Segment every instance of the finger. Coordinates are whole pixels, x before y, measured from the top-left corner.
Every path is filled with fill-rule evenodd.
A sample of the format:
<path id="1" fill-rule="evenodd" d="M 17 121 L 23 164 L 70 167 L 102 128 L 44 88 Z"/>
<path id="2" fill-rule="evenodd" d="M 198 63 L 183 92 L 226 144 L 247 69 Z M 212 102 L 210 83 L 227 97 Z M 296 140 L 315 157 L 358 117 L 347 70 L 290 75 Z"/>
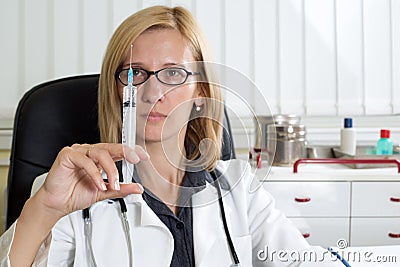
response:
<path id="1" fill-rule="evenodd" d="M 93 149 L 100 149 L 107 150 L 114 161 L 118 161 L 123 159 L 124 157 L 124 145 L 117 143 L 99 143 L 95 144 L 75 144 L 71 147 L 79 151 L 89 157 L 91 157 Z"/>
<path id="2" fill-rule="evenodd" d="M 114 162 L 125 158 L 131 163 L 135 164 L 142 160 L 148 160 L 150 157 L 146 151 L 141 147 L 136 145 L 134 149 L 130 147 L 121 144 L 103 143 L 92 145 L 85 144 L 81 145 L 73 145 L 73 148 L 92 160 L 96 163 L 98 168 L 102 169 L 107 175 L 109 188 L 116 190 L 120 190 L 119 178 L 119 174 Z"/>
<path id="3" fill-rule="evenodd" d="M 107 199 L 121 198 L 131 194 L 141 194 L 145 191 L 144 190 L 141 184 L 136 183 L 133 183 L 129 184 L 121 184 L 121 186 L 120 190 L 116 191 L 117 190 L 111 190 L 99 192 L 99 197 L 98 201 L 104 200 Z"/>
<path id="4" fill-rule="evenodd" d="M 89 150 L 90 152 L 90 159 L 101 169 L 107 174 L 108 184 L 111 189 L 116 190 L 120 190 L 119 178 L 119 174 L 116 165 L 115 166 L 114 160 L 110 154 L 109 150 L 100 148 L 97 146 Z"/>
<path id="5" fill-rule="evenodd" d="M 116 144 L 100 143 L 93 145 L 86 144 L 78 145 L 80 144 L 75 144 L 71 147 L 75 150 L 83 154 L 95 163 L 98 169 L 103 171 L 107 174 L 108 184 L 108 188 L 115 190 L 120 190 L 119 180 L 119 176 L 118 171 L 114 163 L 115 160 L 118 160 L 118 158 L 122 158 L 122 144 Z"/>
<path id="6" fill-rule="evenodd" d="M 142 160 L 147 160 L 151 157 L 149 155 L 141 146 L 137 145 L 133 148 L 122 144 L 116 143 L 99 143 L 94 145 L 84 144 L 80 145 L 76 144 L 71 147 L 78 150 L 83 154 L 91 156 L 94 149 L 102 149 L 107 150 L 110 154 L 114 161 L 125 159 L 132 163 L 136 163 Z"/>
<path id="7" fill-rule="evenodd" d="M 97 188 L 101 191 L 107 190 L 106 184 L 104 182 L 100 172 L 94 161 L 84 155 L 78 151 L 71 148 L 72 147 L 67 147 L 62 149 L 57 160 L 59 165 L 64 166 L 70 169 L 78 169 L 76 168 L 82 169 L 86 172 L 87 176 L 91 179 Z"/>
<path id="8" fill-rule="evenodd" d="M 127 147 L 129 146 L 124 146 L 124 158 L 131 163 L 135 164 L 142 160 L 147 160 L 151 157 L 149 155 L 141 146 L 137 145 L 136 144 L 135 148 Z"/>
<path id="9" fill-rule="evenodd" d="M 91 150 L 95 148 L 95 146 L 94 145 L 90 145 L 88 149 L 87 149 L 85 154 L 86 156 L 86 157 L 90 158 L 91 152 Z"/>
<path id="10" fill-rule="evenodd" d="M 144 148 L 138 145 L 136 145 L 135 148 L 136 153 L 138 154 L 140 159 L 143 160 L 148 160 L 150 159 L 150 155 L 146 152 Z"/>
<path id="11" fill-rule="evenodd" d="M 151 157 L 149 155 L 141 146 L 137 145 L 133 148 L 122 144 L 102 143 L 95 145 L 95 148 L 99 148 L 107 150 L 115 161 L 126 159 L 130 162 L 133 163 L 137 163 L 142 160 L 147 160 Z"/>
<path id="12" fill-rule="evenodd" d="M 70 147 L 74 150 L 78 151 L 83 154 L 87 157 L 90 158 L 91 154 L 91 151 L 97 146 L 90 144 L 74 144 Z"/>

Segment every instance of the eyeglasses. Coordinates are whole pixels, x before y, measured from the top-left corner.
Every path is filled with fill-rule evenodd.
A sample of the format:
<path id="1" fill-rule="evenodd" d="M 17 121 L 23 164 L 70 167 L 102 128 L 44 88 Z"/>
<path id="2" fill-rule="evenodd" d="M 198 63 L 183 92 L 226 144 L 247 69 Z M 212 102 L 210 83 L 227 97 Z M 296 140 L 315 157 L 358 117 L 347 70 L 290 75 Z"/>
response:
<path id="1" fill-rule="evenodd" d="M 186 82 L 187 78 L 191 75 L 197 75 L 201 73 L 197 72 L 190 72 L 183 68 L 175 67 L 168 67 L 170 68 L 165 68 L 155 71 L 150 71 L 140 68 L 132 68 L 133 74 L 133 85 L 139 85 L 145 82 L 149 79 L 151 75 L 155 75 L 160 82 L 167 85 L 180 85 Z M 124 86 L 128 85 L 128 73 L 129 69 L 123 69 L 115 74 L 116 79 L 118 79 Z"/>

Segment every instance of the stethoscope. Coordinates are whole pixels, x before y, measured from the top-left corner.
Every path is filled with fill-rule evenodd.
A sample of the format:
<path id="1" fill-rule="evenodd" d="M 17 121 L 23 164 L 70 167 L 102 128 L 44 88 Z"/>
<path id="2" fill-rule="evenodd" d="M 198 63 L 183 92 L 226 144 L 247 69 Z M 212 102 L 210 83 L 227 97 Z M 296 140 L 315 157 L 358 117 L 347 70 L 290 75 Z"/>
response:
<path id="1" fill-rule="evenodd" d="M 85 240 L 85 244 L 87 252 L 87 255 L 91 255 L 87 259 L 88 266 L 92 266 L 97 267 L 97 264 L 94 256 L 92 244 L 91 239 L 92 241 L 92 221 L 90 215 L 90 207 L 83 210 L 84 228 Z M 132 242 L 130 236 L 130 229 L 129 224 L 126 213 L 127 213 L 127 207 L 125 202 L 123 198 L 119 198 L 114 201 L 119 201 L 120 210 L 119 208 L 120 213 L 121 223 L 123 227 L 124 232 L 129 253 L 129 266 L 133 266 Z"/>
<path id="2" fill-rule="evenodd" d="M 228 227 L 225 212 L 220 185 L 216 174 L 214 170 L 210 172 L 210 173 L 216 185 L 217 192 L 218 196 L 218 200 L 222 218 L 223 224 L 224 229 L 233 263 L 231 266 L 234 267 L 240 267 L 240 262 L 233 243 Z M 87 254 L 91 256 L 87 258 L 88 266 L 92 266 L 97 267 L 96 261 L 94 256 L 92 244 L 92 224 L 89 207 L 83 210 L 84 227 L 85 239 L 85 243 Z M 130 236 L 130 228 L 126 213 L 127 213 L 127 209 L 126 204 L 123 198 L 119 198 L 115 200 L 119 202 L 121 219 L 121 223 L 123 227 L 127 245 L 129 253 L 129 266 L 132 267 L 133 265 L 133 259 L 132 244 Z"/>

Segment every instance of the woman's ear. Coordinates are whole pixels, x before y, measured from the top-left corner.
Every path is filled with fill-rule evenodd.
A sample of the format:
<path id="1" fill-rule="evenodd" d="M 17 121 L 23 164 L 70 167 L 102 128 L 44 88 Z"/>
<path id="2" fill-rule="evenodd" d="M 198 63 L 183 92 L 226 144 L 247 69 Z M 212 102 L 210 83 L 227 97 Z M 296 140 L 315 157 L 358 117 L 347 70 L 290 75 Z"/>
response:
<path id="1" fill-rule="evenodd" d="M 204 98 L 202 96 L 198 95 L 195 99 L 194 102 L 196 107 L 202 107 L 204 104 Z"/>

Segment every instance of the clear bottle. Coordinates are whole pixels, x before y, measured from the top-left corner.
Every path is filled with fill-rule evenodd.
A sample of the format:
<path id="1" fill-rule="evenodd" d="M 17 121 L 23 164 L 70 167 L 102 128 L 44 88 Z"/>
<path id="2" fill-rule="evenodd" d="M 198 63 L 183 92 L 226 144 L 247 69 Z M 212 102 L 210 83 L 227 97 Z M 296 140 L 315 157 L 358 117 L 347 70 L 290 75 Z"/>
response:
<path id="1" fill-rule="evenodd" d="M 393 144 L 390 138 L 390 130 L 385 129 L 381 129 L 380 134 L 380 138 L 377 143 L 377 147 L 376 152 L 377 155 L 392 155 L 393 153 Z"/>
<path id="2" fill-rule="evenodd" d="M 352 118 L 345 118 L 344 121 L 344 128 L 341 129 L 340 148 L 341 152 L 342 152 L 349 155 L 355 155 L 356 153 L 356 132 L 352 124 Z"/>

